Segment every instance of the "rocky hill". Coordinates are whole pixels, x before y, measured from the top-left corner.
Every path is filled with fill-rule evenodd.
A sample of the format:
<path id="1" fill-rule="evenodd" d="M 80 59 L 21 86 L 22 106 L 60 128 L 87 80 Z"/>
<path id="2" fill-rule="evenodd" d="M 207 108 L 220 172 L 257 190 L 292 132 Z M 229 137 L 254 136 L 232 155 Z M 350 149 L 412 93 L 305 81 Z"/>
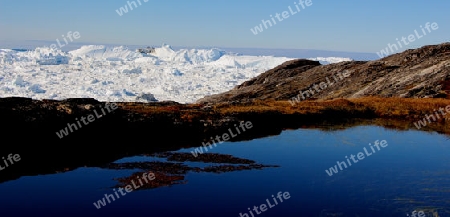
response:
<path id="1" fill-rule="evenodd" d="M 254 78 L 224 93 L 210 96 L 200 99 L 197 103 L 211 103 L 237 101 L 242 102 L 246 101 L 271 99 L 278 100 L 288 100 L 292 103 L 310 99 L 355 98 L 367 96 L 413 98 L 450 98 L 450 42 L 437 45 L 432 45 L 396 54 L 374 61 L 352 61 L 322 66 L 319 62 L 302 59 L 289 61 Z"/>

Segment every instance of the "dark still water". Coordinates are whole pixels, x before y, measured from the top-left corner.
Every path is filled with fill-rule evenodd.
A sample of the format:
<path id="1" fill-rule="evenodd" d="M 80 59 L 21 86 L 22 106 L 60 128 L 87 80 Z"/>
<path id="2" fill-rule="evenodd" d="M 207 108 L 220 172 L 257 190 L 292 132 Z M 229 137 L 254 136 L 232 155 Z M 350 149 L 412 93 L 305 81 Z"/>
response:
<path id="1" fill-rule="evenodd" d="M 448 137 L 443 135 L 413 131 L 396 131 L 378 127 L 365 126 L 352 128 L 340 131 L 323 131 L 312 129 L 304 129 L 285 131 L 280 135 L 249 141 L 220 144 L 207 152 L 227 154 L 255 161 L 259 164 L 281 166 L 260 169 L 215 173 L 188 172 L 182 183 L 166 187 L 132 191 L 110 202 L 98 209 L 93 204 L 104 198 L 106 194 L 114 194 L 114 188 L 118 183 L 117 178 L 126 177 L 143 170 L 136 169 L 79 168 L 73 171 L 49 175 L 29 176 L 0 184 L 0 216 L 156 216 L 220 216 L 239 217 L 271 216 L 282 217 L 321 216 L 350 216 L 354 217 L 389 216 L 412 216 L 413 210 L 417 216 L 450 216 L 450 142 Z M 151 161 L 161 159 L 156 157 L 136 156 L 119 160 L 115 163 Z M 186 166 L 207 167 L 213 163 L 184 162 Z M 189 152 L 194 149 L 185 149 L 178 152 Z M 336 172 L 330 171 L 330 167 L 336 168 Z"/>

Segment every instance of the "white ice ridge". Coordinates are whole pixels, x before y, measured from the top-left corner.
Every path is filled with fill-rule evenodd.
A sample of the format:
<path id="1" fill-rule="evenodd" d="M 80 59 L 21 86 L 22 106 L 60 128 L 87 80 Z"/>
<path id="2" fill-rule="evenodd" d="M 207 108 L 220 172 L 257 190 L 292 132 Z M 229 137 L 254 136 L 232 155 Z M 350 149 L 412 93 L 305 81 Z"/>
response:
<path id="1" fill-rule="evenodd" d="M 65 52 L 44 47 L 37 48 L 31 51 L 19 51 L 8 49 L 0 49 L 0 97 L 20 96 L 36 99 L 54 99 L 59 100 L 69 98 L 94 98 L 100 101 L 119 102 L 143 101 L 144 102 L 157 100 L 161 101 L 170 100 L 182 103 L 191 103 L 205 96 L 224 92 L 264 72 L 292 59 L 285 57 L 261 56 L 248 56 L 231 53 L 218 49 L 182 49 L 176 51 L 165 44 L 155 49 L 153 53 L 141 53 L 123 46 L 115 47 L 110 47 L 95 45 L 84 46 L 76 50 Z M 326 58 L 318 57 L 310 60 L 317 60 L 325 64 L 351 60 L 347 58 L 331 57 Z"/>

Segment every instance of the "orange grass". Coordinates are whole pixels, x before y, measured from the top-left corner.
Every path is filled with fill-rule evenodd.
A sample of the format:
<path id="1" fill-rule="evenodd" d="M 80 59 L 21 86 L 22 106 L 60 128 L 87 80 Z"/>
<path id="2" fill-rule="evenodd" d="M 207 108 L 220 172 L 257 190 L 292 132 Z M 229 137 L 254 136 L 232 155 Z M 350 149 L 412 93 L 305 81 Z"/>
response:
<path id="1" fill-rule="evenodd" d="M 142 114 L 176 114 L 188 121 L 213 114 L 224 115 L 230 115 L 250 113 L 256 114 L 261 113 L 299 114 L 321 114 L 327 111 L 341 112 L 347 114 L 355 114 L 370 111 L 378 118 L 404 118 L 416 121 L 426 115 L 432 114 L 440 108 L 444 108 L 450 105 L 450 99 L 435 99 L 431 98 L 427 99 L 395 98 L 363 97 L 364 98 L 303 101 L 293 105 L 287 101 L 276 101 L 274 100 L 256 101 L 249 103 L 232 104 L 228 103 L 220 103 L 211 105 L 211 110 L 200 110 L 204 106 L 197 104 L 162 106 L 155 106 L 144 104 L 125 104 L 119 105 L 122 109 Z M 450 119 L 450 113 L 445 116 Z"/>

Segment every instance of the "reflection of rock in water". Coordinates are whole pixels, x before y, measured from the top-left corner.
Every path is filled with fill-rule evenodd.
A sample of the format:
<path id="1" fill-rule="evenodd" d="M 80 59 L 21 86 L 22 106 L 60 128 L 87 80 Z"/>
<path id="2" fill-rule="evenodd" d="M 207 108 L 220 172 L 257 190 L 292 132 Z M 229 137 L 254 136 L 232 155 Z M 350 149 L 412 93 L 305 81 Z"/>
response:
<path id="1" fill-rule="evenodd" d="M 216 163 L 221 165 L 215 165 L 207 166 L 203 168 L 199 167 L 191 167 L 182 163 L 166 162 L 159 162 L 155 161 L 149 162 L 117 163 L 111 163 L 104 167 L 110 169 L 140 169 L 144 171 L 134 173 L 128 177 L 118 178 L 119 184 L 113 187 L 124 187 L 128 185 L 132 185 L 145 172 L 155 174 L 155 179 L 147 183 L 143 182 L 143 185 L 135 190 L 141 190 L 187 183 L 184 176 L 189 172 L 194 172 L 221 173 L 246 170 L 261 169 L 268 167 L 280 167 L 273 165 L 268 165 L 256 164 L 256 162 L 251 160 L 234 157 L 230 155 L 221 154 L 207 153 L 200 155 L 196 158 L 189 153 L 179 153 L 165 152 L 145 156 L 152 156 L 161 158 L 165 158 L 169 161 L 185 162 L 185 161 L 209 163 Z"/>
<path id="2" fill-rule="evenodd" d="M 137 172 L 130 175 L 132 176 L 122 178 L 118 178 L 119 184 L 114 187 L 118 187 L 125 188 L 127 185 L 134 186 L 135 184 L 139 186 L 136 190 L 140 190 L 156 188 L 165 186 L 169 186 L 177 184 L 184 184 L 188 182 L 184 180 L 185 176 L 179 175 L 167 175 L 166 173 L 158 172 L 153 172 L 155 175 L 155 180 L 145 181 L 140 180 L 138 184 L 138 180 L 143 178 L 139 178 L 144 174 L 141 172 Z M 147 171 L 147 173 L 152 173 L 152 171 Z"/>
<path id="3" fill-rule="evenodd" d="M 323 209 L 325 210 L 322 210 L 319 217 L 330 217 L 343 216 L 345 215 L 341 212 L 338 212 L 330 210 L 329 210 Z"/>
<path id="4" fill-rule="evenodd" d="M 162 153 L 156 153 L 148 156 L 160 157 L 161 158 L 166 158 L 170 161 L 183 162 L 188 161 L 193 162 L 216 163 L 242 164 L 255 164 L 255 161 L 251 160 L 234 157 L 231 155 L 219 154 L 209 153 L 205 154 L 201 154 L 195 157 L 190 153 L 181 153 L 166 152 Z"/>

